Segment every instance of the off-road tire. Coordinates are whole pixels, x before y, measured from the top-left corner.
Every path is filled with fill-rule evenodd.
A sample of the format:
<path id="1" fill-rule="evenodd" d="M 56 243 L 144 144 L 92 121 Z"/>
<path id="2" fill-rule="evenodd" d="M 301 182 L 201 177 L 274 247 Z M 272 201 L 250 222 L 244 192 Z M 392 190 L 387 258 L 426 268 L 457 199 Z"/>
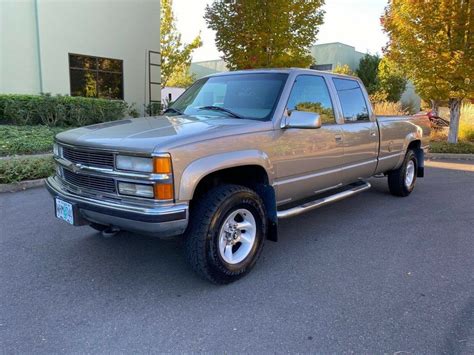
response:
<path id="1" fill-rule="evenodd" d="M 410 195 L 414 188 L 416 182 L 418 163 L 415 152 L 413 150 L 409 149 L 406 154 L 404 160 L 402 164 L 398 169 L 390 171 L 388 174 L 388 183 L 389 189 L 392 195 L 403 197 Z M 414 168 L 415 168 L 413 180 L 411 184 L 408 187 L 405 182 L 407 167 L 410 161 L 414 161 Z"/>
<path id="2" fill-rule="evenodd" d="M 188 227 L 184 236 L 184 249 L 187 262 L 198 275 L 216 284 L 227 284 L 235 281 L 247 274 L 255 264 L 261 254 L 266 236 L 266 214 L 263 201 L 255 191 L 243 186 L 226 184 L 214 188 L 200 197 L 192 206 Z M 219 234 L 226 217 L 239 208 L 244 208 L 251 212 L 257 224 L 255 241 L 248 256 L 238 264 L 229 264 L 224 261 L 219 252 Z"/>

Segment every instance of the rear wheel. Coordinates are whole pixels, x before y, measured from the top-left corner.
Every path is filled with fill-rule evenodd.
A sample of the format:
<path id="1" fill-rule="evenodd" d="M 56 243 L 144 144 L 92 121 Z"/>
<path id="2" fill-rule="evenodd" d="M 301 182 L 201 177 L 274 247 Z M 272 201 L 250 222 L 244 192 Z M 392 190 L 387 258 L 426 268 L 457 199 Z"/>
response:
<path id="1" fill-rule="evenodd" d="M 222 185 L 211 190 L 199 199 L 193 207 L 188 228 L 185 234 L 185 252 L 187 261 L 198 274 L 211 282 L 219 284 L 226 284 L 237 280 L 249 272 L 255 264 L 261 253 L 265 239 L 266 223 L 266 216 L 263 202 L 256 192 L 243 186 L 233 185 Z"/>
<path id="2" fill-rule="evenodd" d="M 418 162 L 414 151 L 410 149 L 407 152 L 404 160 L 402 164 L 399 168 L 388 173 L 388 183 L 390 192 L 394 195 L 404 197 L 408 196 L 413 190 L 415 185 L 417 174 L 418 166 Z"/>

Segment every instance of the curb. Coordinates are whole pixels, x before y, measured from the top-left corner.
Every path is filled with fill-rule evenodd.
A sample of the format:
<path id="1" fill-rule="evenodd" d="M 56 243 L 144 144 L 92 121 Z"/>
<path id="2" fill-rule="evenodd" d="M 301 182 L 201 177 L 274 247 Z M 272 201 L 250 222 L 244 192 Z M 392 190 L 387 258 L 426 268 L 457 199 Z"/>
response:
<path id="1" fill-rule="evenodd" d="M 424 156 L 428 159 L 434 159 L 432 160 L 441 159 L 446 159 L 465 160 L 474 160 L 474 154 L 463 154 L 443 153 L 428 153 Z"/>
<path id="2" fill-rule="evenodd" d="M 12 192 L 23 191 L 27 189 L 39 187 L 43 186 L 44 184 L 45 179 L 43 178 L 44 179 L 28 180 L 22 181 L 14 183 L 8 184 L 0 184 L 0 193 Z"/>

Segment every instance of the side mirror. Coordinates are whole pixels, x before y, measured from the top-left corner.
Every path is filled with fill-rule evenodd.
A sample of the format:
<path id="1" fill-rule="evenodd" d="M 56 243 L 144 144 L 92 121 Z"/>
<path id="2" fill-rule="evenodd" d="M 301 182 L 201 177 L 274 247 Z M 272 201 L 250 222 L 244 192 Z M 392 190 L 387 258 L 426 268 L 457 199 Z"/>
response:
<path id="1" fill-rule="evenodd" d="M 316 129 L 321 127 L 322 123 L 321 118 L 319 114 L 312 112 L 298 111 L 294 110 L 296 111 L 292 111 L 290 117 L 286 117 L 286 123 L 285 128 L 291 128 L 312 129 Z"/>

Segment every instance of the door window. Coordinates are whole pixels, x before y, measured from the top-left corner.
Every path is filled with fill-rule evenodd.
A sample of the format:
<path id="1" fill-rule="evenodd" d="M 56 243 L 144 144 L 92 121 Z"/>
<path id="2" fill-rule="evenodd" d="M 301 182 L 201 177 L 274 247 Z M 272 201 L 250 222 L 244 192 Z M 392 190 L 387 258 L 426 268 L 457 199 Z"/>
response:
<path id="1" fill-rule="evenodd" d="M 291 92 L 287 107 L 290 114 L 295 110 L 300 111 L 313 112 L 319 114 L 321 118 L 322 124 L 336 124 L 333 107 L 327 86 L 323 77 L 311 75 L 299 75 L 296 79 Z"/>
<path id="2" fill-rule="evenodd" d="M 345 121 L 347 123 L 362 121 L 370 121 L 368 108 L 360 86 L 358 82 L 354 80 L 346 79 L 332 78 L 335 85 L 342 108 Z"/>

